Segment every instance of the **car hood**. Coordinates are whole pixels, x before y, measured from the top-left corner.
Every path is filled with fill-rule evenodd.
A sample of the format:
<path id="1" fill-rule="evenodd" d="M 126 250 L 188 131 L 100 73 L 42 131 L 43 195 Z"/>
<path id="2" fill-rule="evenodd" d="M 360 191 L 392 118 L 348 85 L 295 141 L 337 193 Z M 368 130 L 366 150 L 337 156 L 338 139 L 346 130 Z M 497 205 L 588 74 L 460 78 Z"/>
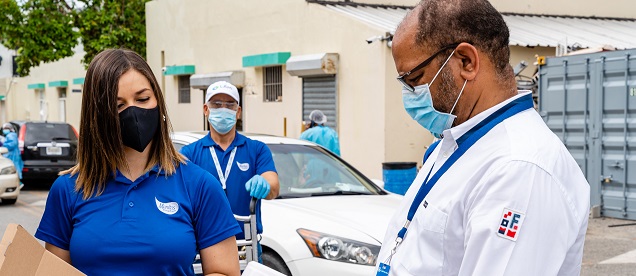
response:
<path id="1" fill-rule="evenodd" d="M 366 234 L 378 243 L 383 240 L 386 228 L 395 211 L 400 203 L 402 196 L 391 194 L 386 195 L 350 195 L 320 196 L 290 199 L 282 199 L 263 201 L 262 211 L 264 227 L 266 232 L 282 226 L 273 224 L 282 218 L 286 220 L 288 227 L 306 228 L 311 230 L 325 232 L 347 238 L 355 238 L 360 241 L 360 237 L 347 237 L 351 231 Z M 290 218 L 294 218 L 291 223 Z"/>

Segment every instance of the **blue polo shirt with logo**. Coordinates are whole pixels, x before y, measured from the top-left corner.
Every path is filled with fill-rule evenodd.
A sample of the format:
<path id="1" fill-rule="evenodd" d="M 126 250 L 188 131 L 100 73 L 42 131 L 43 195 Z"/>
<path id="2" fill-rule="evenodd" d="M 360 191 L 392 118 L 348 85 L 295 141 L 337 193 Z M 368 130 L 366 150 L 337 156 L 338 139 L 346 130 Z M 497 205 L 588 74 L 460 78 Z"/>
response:
<path id="1" fill-rule="evenodd" d="M 269 171 L 276 172 L 275 166 L 270 149 L 264 143 L 250 139 L 237 132 L 235 138 L 227 149 L 223 150 L 211 137 L 209 133 L 204 137 L 193 143 L 182 148 L 181 153 L 185 155 L 189 160 L 198 165 L 219 179 L 218 173 L 210 151 L 210 147 L 214 148 L 223 172 L 224 174 L 233 149 L 237 148 L 232 166 L 226 184 L 226 192 L 233 212 L 237 215 L 245 216 L 249 215 L 249 206 L 251 198 L 248 191 L 245 188 L 245 183 L 255 175 L 259 175 Z M 257 229 L 258 233 L 262 233 L 263 230 L 261 221 L 260 206 L 260 199 L 256 207 Z M 237 239 L 244 239 L 244 233 L 241 233 L 236 236 Z M 241 230 L 243 230 L 244 224 L 240 223 Z"/>
<path id="2" fill-rule="evenodd" d="M 58 178 L 51 187 L 43 216 L 35 236 L 44 241 L 70 252 L 73 266 L 88 275 L 194 275 L 192 264 L 198 250 L 214 245 L 241 232 L 233 216 L 226 197 L 217 180 L 199 167 L 187 161 L 187 164 L 180 164 L 175 173 L 169 176 L 156 167 L 132 182 L 117 171 L 116 176 L 107 182 L 103 194 L 85 200 L 74 189 L 77 176 L 63 175 Z"/>

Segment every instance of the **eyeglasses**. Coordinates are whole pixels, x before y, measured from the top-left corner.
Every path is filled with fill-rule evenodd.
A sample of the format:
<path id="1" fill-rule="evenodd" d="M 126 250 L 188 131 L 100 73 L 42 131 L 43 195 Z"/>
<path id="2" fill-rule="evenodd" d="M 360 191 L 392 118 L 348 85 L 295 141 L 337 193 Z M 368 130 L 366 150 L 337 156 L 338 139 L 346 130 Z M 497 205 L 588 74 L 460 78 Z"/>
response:
<path id="1" fill-rule="evenodd" d="M 436 56 L 445 51 L 449 49 L 457 47 L 459 43 L 449 45 L 445 46 L 411 70 L 397 77 L 397 79 L 405 88 L 411 92 L 415 92 L 415 88 L 405 80 L 405 77 L 407 77 L 411 74 L 425 67 L 431 63 Z"/>
<path id="2" fill-rule="evenodd" d="M 231 109 L 233 110 L 238 106 L 237 102 L 232 101 L 228 102 L 224 101 L 213 101 L 209 102 L 209 104 L 210 107 L 215 109 L 224 107 L 225 108 Z"/>

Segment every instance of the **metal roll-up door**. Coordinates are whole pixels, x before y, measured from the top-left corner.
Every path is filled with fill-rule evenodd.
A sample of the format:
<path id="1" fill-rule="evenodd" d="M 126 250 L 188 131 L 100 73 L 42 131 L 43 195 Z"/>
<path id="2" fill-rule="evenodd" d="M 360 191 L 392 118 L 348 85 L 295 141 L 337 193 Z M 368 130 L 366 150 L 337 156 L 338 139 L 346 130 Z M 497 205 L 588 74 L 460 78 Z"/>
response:
<path id="1" fill-rule="evenodd" d="M 322 111 L 327 117 L 327 121 L 326 125 L 337 130 L 337 122 L 338 120 L 337 115 L 336 78 L 334 74 L 330 76 L 310 77 L 303 77 L 303 119 L 308 121 L 308 117 L 311 112 L 312 111 L 317 109 Z"/>

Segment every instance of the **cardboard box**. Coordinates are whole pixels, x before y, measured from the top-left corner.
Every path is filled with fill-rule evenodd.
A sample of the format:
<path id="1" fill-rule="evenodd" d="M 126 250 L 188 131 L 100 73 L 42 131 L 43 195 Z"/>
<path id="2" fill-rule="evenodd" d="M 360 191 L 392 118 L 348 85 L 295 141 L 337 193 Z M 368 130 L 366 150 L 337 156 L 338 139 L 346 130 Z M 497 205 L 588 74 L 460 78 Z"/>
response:
<path id="1" fill-rule="evenodd" d="M 9 224 L 0 243 L 0 276 L 9 275 L 39 276 L 50 275 L 58 275 L 79 276 L 84 274 L 72 266 L 48 251 L 31 235 L 21 226 L 17 224 Z"/>

